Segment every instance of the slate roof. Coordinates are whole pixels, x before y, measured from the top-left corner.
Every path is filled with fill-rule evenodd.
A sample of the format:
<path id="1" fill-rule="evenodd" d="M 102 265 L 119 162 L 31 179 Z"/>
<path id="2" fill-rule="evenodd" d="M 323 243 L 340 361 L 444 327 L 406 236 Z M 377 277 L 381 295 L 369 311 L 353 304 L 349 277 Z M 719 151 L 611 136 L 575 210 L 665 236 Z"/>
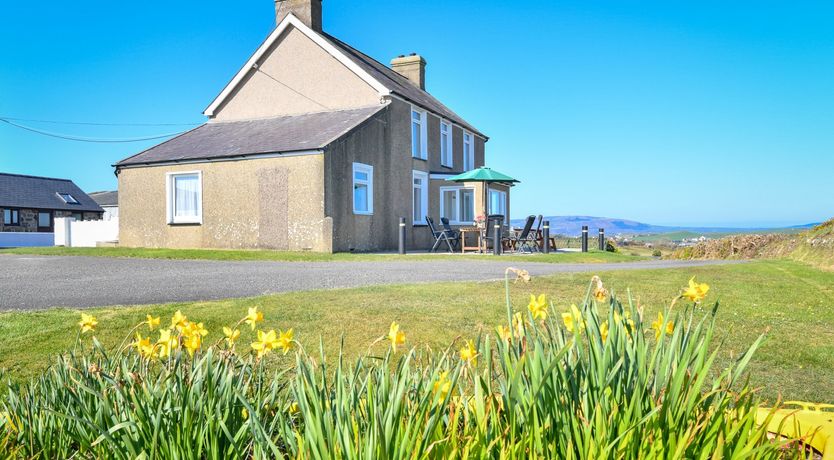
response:
<path id="1" fill-rule="evenodd" d="M 390 91 L 409 101 L 414 103 L 483 137 L 488 138 L 429 93 L 412 84 L 409 80 L 385 65 L 327 33 L 322 31 L 321 35 L 346 55 L 357 65 L 367 72 Z"/>
<path id="2" fill-rule="evenodd" d="M 97 204 L 103 207 L 106 206 L 118 206 L 118 191 L 100 191 L 98 192 L 92 192 L 88 194 Z"/>
<path id="3" fill-rule="evenodd" d="M 321 149 L 338 139 L 384 108 L 385 104 L 371 107 L 242 121 L 210 122 L 114 164 L 115 167 L 187 160 L 226 159 L 266 153 L 288 153 L 296 151 Z"/>
<path id="4" fill-rule="evenodd" d="M 13 174 L 0 173 L 0 207 L 10 207 L 55 210 L 103 212 L 102 208 L 91 198 L 70 180 Z M 68 204 L 57 195 L 59 193 L 70 193 L 80 204 Z"/>

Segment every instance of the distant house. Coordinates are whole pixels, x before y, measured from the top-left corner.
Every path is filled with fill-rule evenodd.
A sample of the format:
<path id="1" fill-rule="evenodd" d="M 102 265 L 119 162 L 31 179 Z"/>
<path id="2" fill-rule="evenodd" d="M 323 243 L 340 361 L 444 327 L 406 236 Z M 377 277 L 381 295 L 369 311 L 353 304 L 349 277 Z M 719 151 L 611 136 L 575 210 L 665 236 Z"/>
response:
<path id="1" fill-rule="evenodd" d="M 55 217 L 72 217 L 78 220 L 101 220 L 104 210 L 98 204 L 70 180 L 14 174 L 0 173 L 0 207 L 3 217 L 0 223 L 0 232 L 53 232 Z"/>
<path id="2" fill-rule="evenodd" d="M 98 192 L 92 192 L 88 194 L 96 203 L 104 209 L 103 220 L 111 220 L 119 218 L 118 195 L 118 191 L 100 191 Z"/>
<path id="3" fill-rule="evenodd" d="M 484 194 L 481 183 L 455 184 L 444 179 L 484 165 L 486 136 L 425 90 L 426 62 L 420 55 L 399 56 L 387 66 L 322 31 L 322 0 L 275 0 L 277 26 L 203 113 L 210 119 L 205 125 L 114 164 L 119 182 L 120 244 L 124 246 L 165 247 L 259 248 L 324 251 L 381 250 L 397 248 L 399 217 L 408 218 L 408 247 L 429 248 L 431 241 L 425 217 L 447 217 L 455 225 L 472 225 L 476 209 L 483 209 L 482 196 L 489 196 L 489 212 L 509 214 L 509 192 L 506 186 L 494 185 Z M 460 79 L 477 78 L 479 73 L 462 57 Z"/>

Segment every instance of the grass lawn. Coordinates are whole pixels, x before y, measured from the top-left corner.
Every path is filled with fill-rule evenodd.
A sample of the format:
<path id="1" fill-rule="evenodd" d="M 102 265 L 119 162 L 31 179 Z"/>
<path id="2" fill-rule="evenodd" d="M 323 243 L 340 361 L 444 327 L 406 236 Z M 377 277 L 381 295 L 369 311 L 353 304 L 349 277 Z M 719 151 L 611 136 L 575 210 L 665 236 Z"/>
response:
<path id="1" fill-rule="evenodd" d="M 834 403 L 834 293 L 834 274 L 789 261 L 759 261 L 741 265 L 717 266 L 667 270 L 616 271 L 599 273 L 608 287 L 621 291 L 629 287 L 651 319 L 672 299 L 693 275 L 713 286 L 707 300 L 720 300 L 717 340 L 722 340 L 721 365 L 736 357 L 765 330 L 769 337 L 752 362 L 753 381 L 770 398 L 800 399 Z M 116 346 L 128 331 L 148 313 L 163 316 L 163 323 L 179 308 L 193 320 L 204 321 L 210 333 L 206 340 L 212 342 L 222 337 L 221 327 L 236 322 L 251 305 L 261 307 L 267 316 L 262 328 L 295 328 L 296 336 L 308 350 L 318 349 L 320 339 L 329 356 L 334 356 L 343 334 L 346 354 L 351 357 L 368 350 L 369 344 L 386 332 L 391 321 L 396 320 L 407 334 L 408 344 L 443 349 L 454 341 L 474 337 L 480 331 L 490 331 L 505 318 L 503 282 L 406 285 L 293 293 L 246 299 L 90 310 L 100 320 L 96 336 L 107 345 Z M 15 379 L 29 377 L 48 364 L 49 356 L 71 347 L 76 334 L 79 311 L 58 309 L 40 312 L 0 314 L 0 365 Z M 512 284 L 511 291 L 516 310 L 526 308 L 530 293 L 547 293 L 561 311 L 582 298 L 591 274 L 562 274 L 532 279 L 531 284 Z M 279 366 L 290 365 L 288 357 L 272 357 L 272 363 Z M 246 328 L 241 341 L 244 347 L 254 334 Z M 371 349 L 382 353 L 386 346 L 380 343 Z"/>
<path id="2" fill-rule="evenodd" d="M 331 254 L 311 252 L 296 252 L 261 250 L 172 249 L 132 248 L 111 247 L 91 248 L 36 247 L 34 248 L 22 248 L 0 249 L 0 254 L 16 254 L 58 256 L 81 256 L 202 260 L 249 261 L 327 262 L 336 261 L 384 261 L 406 257 L 411 260 L 461 259 L 482 259 L 490 255 L 471 254 L 467 255 L 438 253 L 433 254 L 417 253 L 400 256 L 396 254 L 356 253 L 339 253 Z M 596 263 L 638 261 L 646 258 L 625 252 L 617 253 L 604 252 L 595 250 L 585 254 L 577 252 L 562 252 L 545 254 L 504 255 L 502 260 L 520 260 L 553 263 Z"/>

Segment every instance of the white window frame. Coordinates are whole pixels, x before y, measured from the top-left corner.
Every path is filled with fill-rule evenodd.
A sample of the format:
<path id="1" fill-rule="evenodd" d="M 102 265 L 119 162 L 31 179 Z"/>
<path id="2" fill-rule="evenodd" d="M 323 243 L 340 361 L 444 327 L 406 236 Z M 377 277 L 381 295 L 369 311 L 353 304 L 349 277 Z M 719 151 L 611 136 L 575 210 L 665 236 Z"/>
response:
<path id="1" fill-rule="evenodd" d="M 352 168 L 352 181 L 351 196 L 353 213 L 357 215 L 373 215 L 373 166 L 361 163 L 354 162 Z M 355 186 L 358 184 L 367 185 L 368 195 L 367 202 L 368 206 L 368 210 L 357 210 L 355 199 Z M 367 174 L 369 180 L 365 181 L 356 179 L 356 172 L 363 172 Z"/>
<path id="2" fill-rule="evenodd" d="M 440 157 L 441 165 L 446 167 L 453 168 L 454 166 L 453 134 L 453 124 L 445 120 L 441 119 L 440 124 Z M 444 126 L 446 127 L 446 143 L 443 142 Z M 444 146 L 445 147 L 446 154 L 444 159 Z"/>
<path id="3" fill-rule="evenodd" d="M 411 138 L 411 145 L 412 157 L 419 159 L 426 160 L 428 156 L 428 151 L 427 142 L 428 144 L 427 125 L 428 113 L 424 110 L 422 110 L 416 106 L 411 106 L 409 131 Z M 414 131 L 414 125 L 416 122 L 420 127 L 420 152 L 415 152 L 415 143 L 413 135 Z M 419 121 L 415 121 L 414 118 L 415 114 L 419 114 Z"/>
<path id="4" fill-rule="evenodd" d="M 474 136 L 471 132 L 464 130 L 463 133 L 463 170 L 467 171 L 471 170 L 475 168 Z M 467 142 L 467 136 L 470 139 Z"/>
<path id="5" fill-rule="evenodd" d="M 474 203 L 475 193 L 475 188 L 462 186 L 444 186 L 439 188 L 439 217 L 444 217 L 445 206 L 444 201 L 444 193 L 451 191 L 455 191 L 456 201 L 456 206 L 453 213 L 454 217 L 449 219 L 451 225 L 472 225 L 475 218 L 475 207 Z M 460 208 L 462 201 L 462 190 L 468 190 L 472 192 L 473 200 L 473 210 L 472 208 L 473 217 L 472 221 L 465 221 L 461 220 L 460 212 Z"/>
<path id="6" fill-rule="evenodd" d="M 179 171 L 166 173 L 166 206 L 167 220 L 168 224 L 203 224 L 203 203 L 202 172 L 198 170 L 196 171 Z M 197 176 L 198 189 L 197 216 L 193 217 L 177 217 L 174 215 L 175 197 L 174 181 L 177 176 Z"/>
<path id="7" fill-rule="evenodd" d="M 505 222 L 508 220 L 507 209 L 508 204 L 507 201 L 508 196 L 506 191 L 494 189 L 488 189 L 488 199 L 489 201 L 487 209 L 490 214 L 494 214 L 492 211 L 492 207 L 493 193 L 499 194 L 502 200 L 501 213 L 505 218 Z"/>
<path id="8" fill-rule="evenodd" d="M 411 186 L 412 190 L 412 197 L 411 204 L 413 225 L 426 225 L 426 218 L 428 215 L 428 202 L 429 176 L 428 172 L 423 171 L 413 170 Z M 418 178 L 422 180 L 420 194 L 421 192 L 421 208 L 420 212 L 421 214 L 420 219 L 415 219 L 414 200 L 415 187 L 414 180 Z"/>

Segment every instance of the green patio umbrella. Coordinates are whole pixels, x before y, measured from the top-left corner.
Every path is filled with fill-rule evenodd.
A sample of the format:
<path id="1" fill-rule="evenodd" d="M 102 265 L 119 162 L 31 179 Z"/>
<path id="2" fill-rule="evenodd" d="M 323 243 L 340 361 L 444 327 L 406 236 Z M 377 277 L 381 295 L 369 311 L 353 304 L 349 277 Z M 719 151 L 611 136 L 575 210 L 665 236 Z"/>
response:
<path id="1" fill-rule="evenodd" d="M 458 182 L 485 182 L 484 191 L 483 204 L 484 206 L 483 215 L 488 216 L 488 207 L 487 198 L 488 188 L 487 183 L 497 183 L 512 186 L 519 181 L 507 175 L 494 170 L 488 167 L 480 167 L 451 177 L 446 179 L 447 181 Z"/>

